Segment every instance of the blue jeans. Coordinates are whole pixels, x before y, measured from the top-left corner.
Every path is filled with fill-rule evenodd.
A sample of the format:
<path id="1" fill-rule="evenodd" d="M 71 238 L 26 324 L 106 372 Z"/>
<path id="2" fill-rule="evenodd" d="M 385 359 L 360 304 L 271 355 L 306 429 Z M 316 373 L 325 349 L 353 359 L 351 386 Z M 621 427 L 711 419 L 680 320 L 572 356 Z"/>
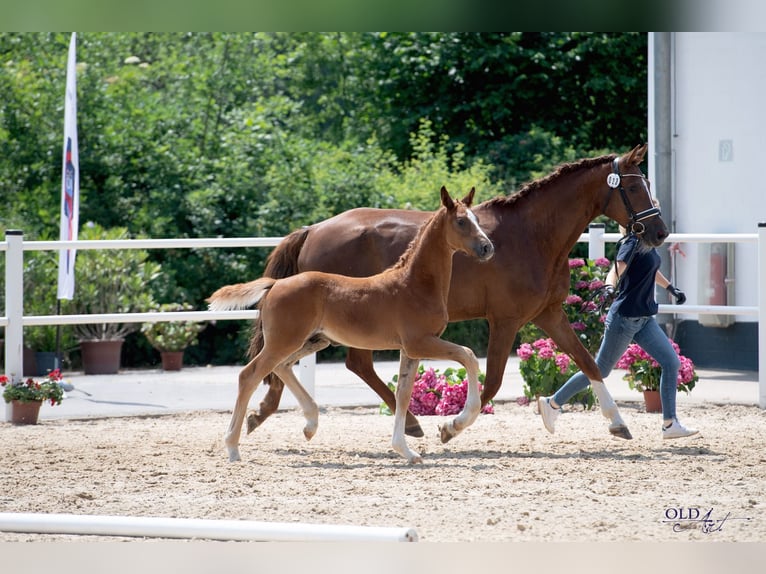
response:
<path id="1" fill-rule="evenodd" d="M 660 393 L 662 404 L 663 420 L 669 420 L 676 417 L 676 405 L 677 379 L 680 361 L 667 336 L 653 316 L 639 317 L 624 317 L 611 310 L 606 317 L 604 336 L 595 360 L 603 378 L 607 377 L 631 342 L 634 341 L 657 361 L 661 368 Z M 553 401 L 560 406 L 566 404 L 570 398 L 588 387 L 590 381 L 584 373 L 578 372 L 569 379 L 553 396 Z"/>

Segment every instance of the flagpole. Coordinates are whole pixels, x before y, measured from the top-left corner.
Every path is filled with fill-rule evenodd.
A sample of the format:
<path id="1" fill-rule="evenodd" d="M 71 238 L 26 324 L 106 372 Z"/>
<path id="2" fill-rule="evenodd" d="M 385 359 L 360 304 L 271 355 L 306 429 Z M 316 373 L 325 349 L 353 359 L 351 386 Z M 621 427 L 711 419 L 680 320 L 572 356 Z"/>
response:
<path id="1" fill-rule="evenodd" d="M 78 154 L 76 68 L 76 33 L 72 32 L 70 39 L 66 71 L 66 83 L 64 109 L 64 129 L 62 167 L 62 185 L 60 225 L 60 241 L 77 241 L 79 222 L 79 163 Z M 74 299 L 74 271 L 76 250 L 72 248 L 59 250 L 59 269 L 56 314 L 61 315 L 61 299 Z M 61 368 L 61 325 L 56 325 L 56 351 L 55 364 L 56 368 Z"/>

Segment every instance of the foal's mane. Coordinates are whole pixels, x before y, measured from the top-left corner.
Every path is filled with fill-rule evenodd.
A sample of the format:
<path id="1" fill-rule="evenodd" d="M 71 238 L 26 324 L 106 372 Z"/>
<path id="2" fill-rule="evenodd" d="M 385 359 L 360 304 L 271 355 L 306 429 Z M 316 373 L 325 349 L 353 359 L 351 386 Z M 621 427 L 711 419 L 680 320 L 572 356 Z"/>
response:
<path id="1" fill-rule="evenodd" d="M 432 227 L 437 218 L 442 214 L 442 211 L 446 211 L 446 207 L 441 206 L 434 214 L 421 225 L 417 233 L 397 262 L 388 269 L 392 271 L 400 269 L 407 265 L 422 237 L 430 227 Z"/>
<path id="2" fill-rule="evenodd" d="M 572 162 L 560 165 L 553 173 L 528 183 L 524 184 L 522 188 L 517 192 L 507 196 L 499 196 L 489 200 L 485 203 L 491 206 L 502 205 L 509 205 L 556 182 L 557 180 L 574 172 L 600 166 L 613 160 L 617 157 L 616 153 L 592 158 L 587 158 Z"/>

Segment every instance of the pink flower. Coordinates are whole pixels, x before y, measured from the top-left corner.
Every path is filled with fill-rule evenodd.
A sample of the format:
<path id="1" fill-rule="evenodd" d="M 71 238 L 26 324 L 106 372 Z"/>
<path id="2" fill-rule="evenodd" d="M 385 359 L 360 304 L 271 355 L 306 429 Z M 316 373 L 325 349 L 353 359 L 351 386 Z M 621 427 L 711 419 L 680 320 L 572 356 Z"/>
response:
<path id="1" fill-rule="evenodd" d="M 549 359 L 554 357 L 555 353 L 553 348 L 549 346 L 545 346 L 547 347 L 541 347 L 538 352 L 538 356 L 542 359 Z"/>
<path id="2" fill-rule="evenodd" d="M 598 257 L 594 262 L 596 266 L 600 267 L 609 268 L 611 264 L 608 258 Z"/>
<path id="3" fill-rule="evenodd" d="M 592 280 L 587 288 L 591 291 L 594 291 L 600 289 L 604 286 L 604 282 L 600 280 L 596 279 Z"/>
<path id="4" fill-rule="evenodd" d="M 590 301 L 587 301 L 583 303 L 581 307 L 581 311 L 585 313 L 590 313 L 594 312 L 597 308 L 597 306 L 594 302 Z"/>
<path id="5" fill-rule="evenodd" d="M 517 354 L 520 360 L 526 361 L 534 355 L 534 350 L 532 346 L 528 343 L 522 343 L 517 350 Z"/>
<path id="6" fill-rule="evenodd" d="M 564 374 L 568 370 L 570 363 L 570 357 L 564 353 L 560 353 L 556 355 L 555 360 L 556 365 L 558 366 L 561 373 Z"/>
<path id="7" fill-rule="evenodd" d="M 587 327 L 583 322 L 579 321 L 571 322 L 571 326 L 573 330 L 578 331 L 584 331 L 588 328 Z"/>
<path id="8" fill-rule="evenodd" d="M 580 258 L 569 259 L 569 267 L 570 269 L 579 268 L 585 266 L 585 262 L 584 259 Z"/>
<path id="9" fill-rule="evenodd" d="M 569 305 L 574 305 L 582 303 L 582 298 L 578 295 L 574 294 L 570 294 L 565 300 L 565 303 Z"/>

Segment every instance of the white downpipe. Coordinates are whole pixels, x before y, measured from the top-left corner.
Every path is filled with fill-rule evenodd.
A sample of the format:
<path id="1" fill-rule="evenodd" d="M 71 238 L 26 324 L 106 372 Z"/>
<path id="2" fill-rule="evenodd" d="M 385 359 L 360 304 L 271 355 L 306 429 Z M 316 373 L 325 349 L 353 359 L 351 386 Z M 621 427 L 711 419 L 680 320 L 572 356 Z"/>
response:
<path id="1" fill-rule="evenodd" d="M 0 531 L 33 533 L 117 536 L 253 541 L 387 541 L 418 542 L 418 534 L 412 527 L 375 527 L 344 525 L 319 525 L 300 523 L 284 523 L 235 520 L 190 519 L 122 516 L 26 513 L 0 513 Z"/>

